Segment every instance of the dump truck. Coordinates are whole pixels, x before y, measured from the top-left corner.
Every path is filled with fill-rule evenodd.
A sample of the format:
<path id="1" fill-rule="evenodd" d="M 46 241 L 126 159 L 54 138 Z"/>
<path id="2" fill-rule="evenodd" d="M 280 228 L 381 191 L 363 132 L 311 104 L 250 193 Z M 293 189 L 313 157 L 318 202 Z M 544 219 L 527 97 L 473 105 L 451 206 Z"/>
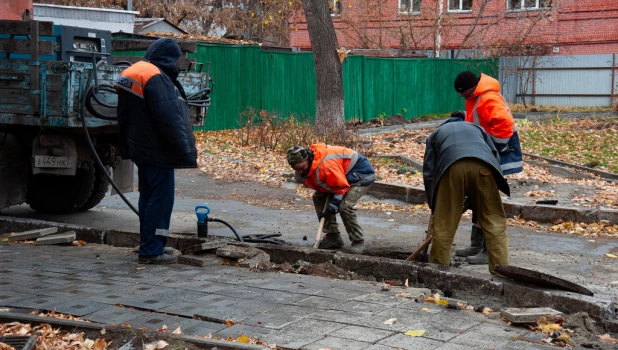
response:
<path id="1" fill-rule="evenodd" d="M 112 179 L 115 184 L 113 192 L 121 193 L 133 191 L 133 163 L 120 159 L 119 153 L 115 107 L 117 96 L 113 87 L 121 71 L 142 57 L 112 55 L 112 34 L 106 31 L 56 25 L 52 22 L 29 20 L 0 20 L 0 209 L 25 203 L 37 211 L 51 213 L 67 213 L 92 209 L 106 196 Z M 209 105 L 209 74 L 195 71 L 198 62 L 185 57 L 180 62 L 184 69 L 178 78 L 193 101 L 191 105 L 192 119 L 196 125 L 202 125 Z M 119 40 L 117 46 L 129 50 L 145 50 L 156 38 L 150 40 Z M 185 55 L 197 45 L 190 42 L 178 42 Z"/>

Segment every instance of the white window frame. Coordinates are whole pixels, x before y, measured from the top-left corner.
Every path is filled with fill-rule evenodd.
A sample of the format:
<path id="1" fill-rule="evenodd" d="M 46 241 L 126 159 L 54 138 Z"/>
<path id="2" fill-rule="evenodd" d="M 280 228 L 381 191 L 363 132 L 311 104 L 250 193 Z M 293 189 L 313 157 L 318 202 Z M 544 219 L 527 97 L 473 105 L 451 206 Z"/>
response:
<path id="1" fill-rule="evenodd" d="M 548 9 L 552 7 L 552 0 L 534 0 L 536 5 L 527 7 L 526 8 L 525 3 L 528 0 L 517 0 L 515 1 L 519 1 L 520 5 L 519 7 L 515 8 L 510 7 L 512 0 L 507 0 L 507 10 L 512 11 L 518 11 L 537 10 Z M 543 2 L 549 2 L 549 6 L 541 6 Z"/>
<path id="2" fill-rule="evenodd" d="M 341 16 L 342 10 L 343 12 L 343 7 L 342 0 L 330 0 L 329 2 L 332 7 L 331 12 L 331 16 L 333 16 L 337 17 Z M 341 5 L 340 6 L 339 11 L 337 12 L 334 11 L 337 9 L 337 4 Z"/>
<path id="3" fill-rule="evenodd" d="M 463 2 L 467 0 L 455 0 L 458 1 L 459 5 L 457 9 L 451 9 L 450 7 L 451 3 L 450 0 L 447 0 L 448 4 L 448 12 L 457 13 L 468 13 L 472 12 L 473 0 L 469 0 L 471 1 L 471 8 L 469 9 L 463 9 Z"/>
<path id="4" fill-rule="evenodd" d="M 399 13 L 402 14 L 419 14 L 421 11 L 422 4 L 422 0 L 399 0 Z M 418 2 L 418 9 L 414 9 L 414 7 L 411 11 L 410 8 L 406 5 L 408 4 L 412 5 L 413 8 L 415 2 Z M 405 2 L 406 4 L 403 3 Z"/>

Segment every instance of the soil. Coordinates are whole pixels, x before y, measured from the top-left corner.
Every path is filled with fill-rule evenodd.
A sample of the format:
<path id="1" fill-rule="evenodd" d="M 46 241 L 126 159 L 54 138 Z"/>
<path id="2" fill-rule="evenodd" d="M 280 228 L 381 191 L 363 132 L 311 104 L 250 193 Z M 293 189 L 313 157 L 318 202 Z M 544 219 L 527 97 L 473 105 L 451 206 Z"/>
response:
<path id="1" fill-rule="evenodd" d="M 563 328 L 572 330 L 571 340 L 574 345 L 578 347 L 601 349 L 605 349 L 609 350 L 617 347 L 609 342 L 599 340 L 597 336 L 605 333 L 597 326 L 595 321 L 591 319 L 587 313 L 583 312 L 565 316 L 565 322 L 562 324 Z"/>

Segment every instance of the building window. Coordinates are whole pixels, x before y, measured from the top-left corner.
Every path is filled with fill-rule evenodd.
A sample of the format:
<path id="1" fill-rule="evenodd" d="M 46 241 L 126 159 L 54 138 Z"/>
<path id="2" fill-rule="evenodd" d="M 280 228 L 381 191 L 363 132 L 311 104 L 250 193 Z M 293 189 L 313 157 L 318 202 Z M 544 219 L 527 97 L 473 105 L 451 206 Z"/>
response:
<path id="1" fill-rule="evenodd" d="M 342 11 L 342 5 L 341 0 L 330 0 L 330 6 L 331 16 L 340 16 Z"/>
<path id="2" fill-rule="evenodd" d="M 507 0 L 508 8 L 510 10 L 519 10 L 534 9 L 538 9 L 551 8 L 552 4 L 552 0 Z"/>
<path id="3" fill-rule="evenodd" d="M 462 11 L 460 12 L 466 11 L 468 11 L 466 12 L 472 11 L 472 0 L 449 0 L 449 11 L 453 12 Z M 512 1 L 514 0 L 510 0 L 508 1 Z"/>
<path id="4" fill-rule="evenodd" d="M 422 0 L 399 0 L 399 12 L 402 13 L 420 13 Z"/>

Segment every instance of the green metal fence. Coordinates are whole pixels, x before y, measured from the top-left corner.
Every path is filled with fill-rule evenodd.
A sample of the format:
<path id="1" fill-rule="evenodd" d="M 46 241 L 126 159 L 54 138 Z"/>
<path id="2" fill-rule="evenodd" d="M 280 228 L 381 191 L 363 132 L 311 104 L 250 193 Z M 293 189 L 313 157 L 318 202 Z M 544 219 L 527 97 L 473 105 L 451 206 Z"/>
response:
<path id="1" fill-rule="evenodd" d="M 215 82 L 208 117 L 202 130 L 219 130 L 239 127 L 242 113 L 252 109 L 258 111 L 263 110 L 283 116 L 293 116 L 314 120 L 316 108 L 316 85 L 312 54 L 308 52 L 281 52 L 261 50 L 259 46 L 212 44 L 198 43 L 196 54 L 190 55 L 199 62 L 210 63 L 210 73 Z M 344 102 L 346 120 L 354 119 L 366 121 L 376 117 L 403 114 L 408 119 L 431 113 L 439 114 L 464 108 L 464 100 L 454 91 L 453 80 L 460 71 L 471 70 L 477 73 L 482 72 L 497 78 L 499 60 L 483 59 L 473 60 L 376 58 L 354 55 L 348 57 L 343 65 Z M 144 53 L 134 52 L 138 56 Z M 121 55 L 129 55 L 126 51 Z"/>

